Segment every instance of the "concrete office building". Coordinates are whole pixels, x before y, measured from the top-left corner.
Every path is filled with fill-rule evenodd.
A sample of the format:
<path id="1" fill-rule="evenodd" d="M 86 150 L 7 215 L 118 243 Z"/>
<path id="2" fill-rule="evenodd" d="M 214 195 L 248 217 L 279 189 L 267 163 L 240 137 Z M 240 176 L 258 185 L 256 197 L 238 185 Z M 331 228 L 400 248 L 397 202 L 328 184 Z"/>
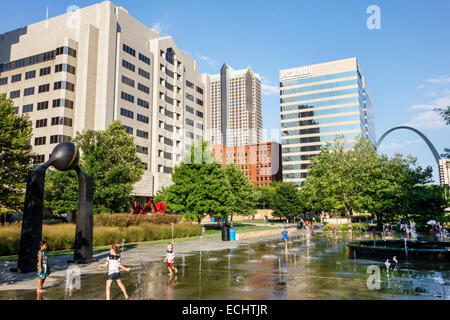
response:
<path id="1" fill-rule="evenodd" d="M 208 76 L 199 73 L 197 62 L 180 50 L 170 36 L 162 37 L 154 30 L 149 28 L 130 16 L 126 10 L 106 1 L 85 8 L 36 23 L 0 35 L 0 93 L 6 93 L 13 101 L 18 114 L 28 113 L 32 122 L 33 136 L 31 143 L 37 156 L 37 162 L 47 161 L 56 143 L 72 139 L 78 131 L 90 129 L 105 130 L 114 120 L 120 120 L 128 133 L 134 137 L 138 154 L 146 168 L 143 178 L 135 187 L 133 192 L 136 196 L 149 197 L 163 186 L 170 185 L 173 168 L 193 139 L 203 136 L 205 126 Z"/>
<path id="2" fill-rule="evenodd" d="M 240 168 L 248 179 L 256 186 L 270 185 L 274 181 L 282 181 L 281 155 L 280 144 L 272 141 L 270 142 L 263 142 L 246 145 L 236 146 L 226 146 L 218 144 L 214 145 L 213 151 L 215 156 L 220 159 L 223 165 L 232 164 Z"/>
<path id="3" fill-rule="evenodd" d="M 328 141 L 334 140 L 337 135 L 343 135 L 349 146 L 354 142 L 356 137 L 361 136 L 375 144 L 375 128 L 372 101 L 365 81 L 356 58 L 346 59 L 282 70 L 280 72 L 280 90 L 282 142 L 283 181 L 293 182 L 300 186 L 307 176 L 308 167 L 310 163 L 310 158 L 320 153 L 320 148 Z"/>
<path id="4" fill-rule="evenodd" d="M 240 70 L 235 70 L 224 63 L 219 74 L 211 75 L 209 85 L 209 101 L 210 111 L 208 114 L 208 138 L 213 144 L 222 144 L 226 146 L 233 146 L 246 145 L 262 141 L 262 122 L 261 99 L 261 85 L 260 76 L 254 73 L 250 67 Z"/>

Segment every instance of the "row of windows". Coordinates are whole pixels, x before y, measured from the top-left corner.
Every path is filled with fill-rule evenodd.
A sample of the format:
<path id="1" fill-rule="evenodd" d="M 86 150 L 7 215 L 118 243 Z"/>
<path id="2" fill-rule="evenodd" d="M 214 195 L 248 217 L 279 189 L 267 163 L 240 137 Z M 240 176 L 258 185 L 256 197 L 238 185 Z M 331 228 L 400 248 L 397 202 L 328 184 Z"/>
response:
<path id="1" fill-rule="evenodd" d="M 324 124 L 337 122 L 350 121 L 357 120 L 360 118 L 359 113 L 358 114 L 348 115 L 344 115 L 344 116 L 337 114 L 333 114 L 331 117 L 327 118 L 314 119 L 310 120 L 305 120 L 290 122 L 282 122 L 281 125 L 282 128 L 287 128 L 303 126 L 314 125 Z"/>
<path id="2" fill-rule="evenodd" d="M 352 106 L 341 107 L 326 109 L 321 109 L 312 111 L 308 111 L 296 113 L 293 113 L 281 115 L 281 119 L 295 119 L 309 117 L 319 116 L 323 116 L 353 112 L 359 111 L 359 105 L 354 105 Z"/>
<path id="3" fill-rule="evenodd" d="M 349 71 L 347 72 L 343 72 L 334 74 L 330 74 L 326 75 L 313 77 L 309 78 L 301 79 L 286 81 L 280 83 L 280 87 L 283 87 L 297 85 L 316 82 L 329 80 L 347 77 L 354 76 L 356 76 L 356 71 Z"/>
<path id="4" fill-rule="evenodd" d="M 281 106 L 280 109 L 281 112 L 287 111 L 298 110 L 309 109 L 323 107 L 341 104 L 353 103 L 359 103 L 359 101 L 358 97 L 348 97 L 350 98 L 345 98 L 326 100 L 314 102 L 310 104 L 288 105 L 290 106 Z"/>
<path id="5" fill-rule="evenodd" d="M 76 50 L 66 46 L 60 47 L 55 50 L 50 51 L 32 56 L 17 60 L 5 63 L 0 63 L 0 73 L 17 69 L 37 64 L 55 59 L 56 55 L 67 54 L 75 58 L 76 58 Z"/>
<path id="6" fill-rule="evenodd" d="M 358 123 L 354 123 L 356 124 L 339 125 L 327 127 L 312 128 L 306 129 L 296 130 L 291 134 L 294 135 L 299 135 L 314 134 L 323 133 L 344 131 L 351 130 L 360 130 L 360 124 Z M 283 140 L 284 145 L 285 144 L 294 144 L 301 143 L 300 138 L 296 138 L 294 139 L 287 139 Z M 284 137 L 281 138 L 284 139 Z"/>
<path id="7" fill-rule="evenodd" d="M 120 111 L 120 115 L 121 115 L 128 118 L 133 119 L 134 119 L 134 112 L 130 110 L 123 108 L 121 108 Z M 145 115 L 137 114 L 137 120 L 144 123 L 149 123 L 149 117 L 143 116 Z"/>
<path id="8" fill-rule="evenodd" d="M 331 97 L 344 95 L 351 94 L 357 94 L 358 92 L 358 88 L 350 88 L 352 89 L 337 90 L 333 91 L 310 94 L 295 96 L 296 97 L 282 98 L 280 99 L 280 103 L 298 102 L 308 100 L 318 99 Z"/>
<path id="9" fill-rule="evenodd" d="M 298 155 L 296 156 L 286 156 L 282 157 L 282 161 L 284 162 L 295 161 L 307 161 L 316 155 Z M 286 152 L 286 153 L 295 152 L 300 152 L 300 147 L 293 147 L 289 148 L 286 148 L 287 151 L 284 150 L 286 149 L 283 149 L 283 153 Z"/>
<path id="10" fill-rule="evenodd" d="M 62 125 L 72 127 L 72 119 L 66 117 L 60 116 L 56 117 L 52 117 L 51 122 L 51 124 L 52 126 L 57 125 Z M 36 128 L 46 127 L 47 125 L 47 119 L 38 119 L 40 120 L 36 120 Z"/>
<path id="11" fill-rule="evenodd" d="M 285 173 L 287 174 L 283 174 L 283 180 L 286 179 L 305 179 L 307 175 L 307 173 Z"/>
<path id="12" fill-rule="evenodd" d="M 283 170 L 303 170 L 307 169 L 310 165 L 311 164 L 298 164 L 294 165 L 284 165 L 282 166 Z"/>
<path id="13" fill-rule="evenodd" d="M 71 109 L 73 109 L 73 101 L 66 99 L 54 99 L 53 102 L 53 108 L 59 107 L 63 107 Z M 41 102 L 37 103 L 37 110 L 43 110 L 48 109 L 49 102 L 47 101 L 43 101 L 45 102 Z M 33 104 L 26 104 L 28 105 L 23 105 L 22 113 L 26 113 L 34 111 L 33 110 Z"/>
<path id="14" fill-rule="evenodd" d="M 144 154 L 148 154 L 148 147 L 144 147 L 139 145 L 136 145 L 136 152 Z"/>
<path id="15" fill-rule="evenodd" d="M 74 84 L 64 81 L 59 81 L 54 83 L 54 90 L 63 89 L 65 89 L 73 92 L 74 90 Z M 43 84 L 45 85 L 40 85 L 38 88 L 38 93 L 50 92 L 50 84 Z M 24 91 L 24 96 L 27 96 L 32 95 L 36 92 L 34 87 L 29 87 L 31 88 L 25 88 Z M 19 98 L 20 96 L 20 90 L 10 91 L 10 98 L 12 99 Z"/>
<path id="16" fill-rule="evenodd" d="M 341 81 L 340 81 L 322 84 L 303 87 L 285 90 L 280 90 L 280 95 L 285 95 L 304 92 L 320 90 L 339 87 L 352 85 L 356 84 L 356 79 L 351 80 Z"/>

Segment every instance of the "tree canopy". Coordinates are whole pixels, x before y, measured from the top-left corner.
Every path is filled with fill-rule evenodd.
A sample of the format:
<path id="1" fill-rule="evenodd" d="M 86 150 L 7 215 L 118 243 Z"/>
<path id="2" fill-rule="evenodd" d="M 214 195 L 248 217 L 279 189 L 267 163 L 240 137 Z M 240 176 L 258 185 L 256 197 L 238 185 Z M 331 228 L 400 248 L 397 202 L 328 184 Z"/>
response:
<path id="1" fill-rule="evenodd" d="M 293 218 L 298 216 L 303 212 L 303 208 L 300 201 L 299 196 L 299 191 L 294 183 L 284 182 L 280 182 L 275 185 L 275 190 L 273 194 L 273 198 L 271 202 L 271 207 L 273 210 L 273 216 L 281 218 L 284 217 L 289 218 Z"/>
<path id="2" fill-rule="evenodd" d="M 20 116 L 16 114 L 12 100 L 6 98 L 6 94 L 1 94 L 0 97 L 0 207 L 11 209 L 19 210 L 23 207 L 26 182 L 28 172 L 32 167 L 33 154 L 31 151 L 30 141 L 32 133 L 32 126 L 27 115 Z"/>
<path id="3" fill-rule="evenodd" d="M 142 163 L 136 152 L 136 147 L 132 136 L 128 135 L 120 121 L 114 121 L 105 131 L 88 130 L 77 134 L 74 140 L 81 150 L 80 167 L 88 174 L 93 177 L 94 185 L 94 213 L 104 212 L 109 213 L 129 211 L 129 200 L 134 184 L 139 181 L 144 171 Z M 78 183 L 74 172 L 62 172 L 54 170 L 50 170 L 47 175 L 47 184 L 45 194 L 46 205 L 54 212 L 75 211 L 77 206 Z"/>

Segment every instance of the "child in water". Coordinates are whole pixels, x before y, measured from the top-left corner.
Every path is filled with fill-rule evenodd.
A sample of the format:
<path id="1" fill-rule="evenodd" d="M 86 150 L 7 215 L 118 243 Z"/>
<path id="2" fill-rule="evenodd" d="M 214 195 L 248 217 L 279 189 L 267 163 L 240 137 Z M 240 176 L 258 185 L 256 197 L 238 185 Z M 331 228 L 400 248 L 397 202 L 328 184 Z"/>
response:
<path id="1" fill-rule="evenodd" d="M 121 281 L 120 268 L 128 272 L 132 269 L 128 268 L 122 265 L 120 259 L 120 247 L 117 243 L 111 246 L 110 253 L 105 263 L 98 266 L 99 270 L 109 265 L 108 275 L 106 285 L 106 300 L 110 300 L 110 290 L 113 280 L 116 280 L 120 288 L 124 295 L 126 300 L 130 299 L 127 294 L 126 289 Z"/>
<path id="2" fill-rule="evenodd" d="M 47 276 L 49 275 L 48 264 L 47 251 L 48 247 L 46 241 L 41 241 L 39 247 L 38 255 L 37 270 L 37 292 L 40 293 L 46 292 L 42 288 Z"/>
<path id="3" fill-rule="evenodd" d="M 288 234 L 287 227 L 286 225 L 284 229 L 281 233 L 283 241 L 284 239 L 285 247 L 285 252 L 289 251 L 288 250 Z"/>
<path id="4" fill-rule="evenodd" d="M 167 247 L 166 258 L 165 256 L 164 262 L 167 262 L 167 266 L 168 266 L 170 276 L 172 276 L 172 269 L 176 270 L 175 271 L 176 274 L 177 272 L 177 268 L 174 267 L 174 261 L 175 255 L 173 251 L 173 243 L 169 243 Z"/>

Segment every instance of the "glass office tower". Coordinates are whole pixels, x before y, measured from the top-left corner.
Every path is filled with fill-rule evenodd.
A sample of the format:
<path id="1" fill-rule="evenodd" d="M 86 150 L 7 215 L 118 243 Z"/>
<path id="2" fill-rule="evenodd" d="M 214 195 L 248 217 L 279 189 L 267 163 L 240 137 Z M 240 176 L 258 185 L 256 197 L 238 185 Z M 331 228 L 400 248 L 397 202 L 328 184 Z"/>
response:
<path id="1" fill-rule="evenodd" d="M 280 90 L 282 145 L 283 181 L 293 182 L 300 187 L 306 178 L 311 157 L 320 153 L 320 149 L 326 142 L 334 140 L 337 135 L 342 135 L 350 148 L 358 136 L 363 137 L 376 144 L 373 107 L 371 98 L 356 58 L 346 59 L 282 70 L 280 72 Z"/>

